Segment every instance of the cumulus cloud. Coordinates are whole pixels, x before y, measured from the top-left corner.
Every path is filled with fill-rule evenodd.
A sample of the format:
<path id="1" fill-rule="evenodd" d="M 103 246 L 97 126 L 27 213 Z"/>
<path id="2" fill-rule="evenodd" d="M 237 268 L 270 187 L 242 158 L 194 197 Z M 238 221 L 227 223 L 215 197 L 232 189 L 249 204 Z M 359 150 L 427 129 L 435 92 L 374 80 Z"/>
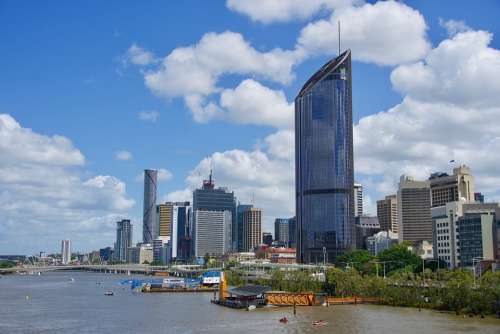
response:
<path id="1" fill-rule="evenodd" d="M 354 138 L 357 170 L 366 175 L 380 175 L 387 185 L 387 179 L 394 179 L 402 173 L 409 174 L 421 179 L 426 178 L 434 171 L 451 171 L 450 160 L 469 165 L 476 177 L 477 190 L 486 192 L 490 196 L 499 197 L 498 182 L 500 178 L 494 152 L 500 151 L 500 112 L 499 87 L 495 83 L 500 75 L 500 51 L 489 47 L 492 35 L 483 31 L 466 31 L 455 35 L 439 44 L 423 61 L 408 65 L 402 65 L 394 70 L 391 77 L 394 87 L 405 95 L 402 102 L 389 110 L 361 118 L 354 130 Z"/>
<path id="2" fill-rule="evenodd" d="M 263 23 L 280 22 L 290 21 L 296 19 L 302 20 L 307 19 L 316 14 L 322 11 L 330 11 L 336 8 L 342 8 L 357 3 L 361 3 L 361 0 L 277 0 L 270 1 L 266 0 L 226 0 L 226 6 L 232 10 L 248 16 L 254 21 L 258 21 Z"/>
<path id="3" fill-rule="evenodd" d="M 441 18 L 439 18 L 439 23 L 441 27 L 445 28 L 449 36 L 452 37 L 459 33 L 468 31 L 472 30 L 464 21 L 454 20 L 444 20 Z"/>
<path id="4" fill-rule="evenodd" d="M 133 156 L 129 151 L 124 150 L 120 150 L 120 151 L 115 152 L 115 159 L 125 161 L 132 160 Z"/>
<path id="5" fill-rule="evenodd" d="M 103 243 L 109 243 L 114 229 L 113 222 L 119 217 L 123 217 L 135 202 L 127 196 L 125 183 L 112 176 L 100 175 L 89 177 L 82 177 L 80 168 L 84 165 L 85 159 L 83 155 L 66 137 L 42 135 L 22 126 L 10 115 L 0 114 L 0 249 L 4 252 L 51 250 L 57 249 L 62 238 L 70 238 L 86 246 L 86 239 L 98 240 Z"/>
<path id="6" fill-rule="evenodd" d="M 304 49 L 307 53 L 314 54 L 322 53 L 329 54 L 338 54 L 338 22 L 341 21 L 341 45 L 343 49 L 350 48 L 353 52 L 353 57 L 358 60 L 383 65 L 395 65 L 420 59 L 428 52 L 430 46 L 426 36 L 427 27 L 424 18 L 418 11 L 398 2 L 390 1 L 385 1 L 372 4 L 367 3 L 361 6 L 346 7 L 335 11 L 327 21 L 323 19 L 309 24 L 302 30 L 298 39 L 298 49 Z"/>
<path id="7" fill-rule="evenodd" d="M 158 111 L 154 110 L 150 111 L 140 111 L 138 114 L 138 118 L 143 121 L 148 121 L 153 123 L 157 123 L 156 122 L 160 116 L 160 114 Z"/>
<path id="8" fill-rule="evenodd" d="M 491 33 L 484 31 L 468 31 L 454 35 L 451 39 L 446 39 L 430 52 L 424 60 L 413 64 L 399 66 L 391 73 L 391 80 L 395 89 L 417 100 L 429 102 L 442 102 L 451 103 L 459 106 L 476 107 L 494 107 L 500 105 L 500 86 L 497 81 L 500 76 L 500 51 L 489 47 L 492 37 Z"/>
<path id="9" fill-rule="evenodd" d="M 234 89 L 225 89 L 220 96 L 220 105 L 227 111 L 220 116 L 236 123 L 263 125 L 270 125 L 279 128 L 289 128 L 293 126 L 294 108 L 293 104 L 288 102 L 283 91 L 276 91 L 264 86 L 255 80 L 249 79 L 243 81 Z"/>
<path id="10" fill-rule="evenodd" d="M 157 63 L 159 61 L 152 52 L 150 52 L 142 48 L 135 44 L 132 44 L 125 54 L 123 60 L 125 66 L 128 63 L 132 63 L 132 64 L 141 66 L 145 66 Z"/>

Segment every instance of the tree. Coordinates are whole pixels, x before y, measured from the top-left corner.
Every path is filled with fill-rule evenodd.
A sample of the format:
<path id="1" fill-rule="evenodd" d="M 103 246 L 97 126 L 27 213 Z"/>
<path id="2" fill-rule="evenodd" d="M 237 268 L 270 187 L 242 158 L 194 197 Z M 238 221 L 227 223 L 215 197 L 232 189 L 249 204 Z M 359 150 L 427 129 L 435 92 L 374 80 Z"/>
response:
<path id="1" fill-rule="evenodd" d="M 408 248 L 408 244 L 402 243 L 394 246 L 379 253 L 378 258 L 381 262 L 385 262 L 386 269 L 386 273 L 390 273 L 394 271 L 403 269 L 406 271 L 410 271 L 414 272 L 421 268 L 422 261 L 420 257 L 411 252 Z"/>
<path id="2" fill-rule="evenodd" d="M 352 265 L 356 268 L 357 271 L 364 273 L 370 273 L 372 268 L 369 262 L 373 260 L 375 257 L 369 254 L 368 250 L 354 250 L 343 254 L 338 257 L 336 262 L 339 267 L 342 267 Z"/>

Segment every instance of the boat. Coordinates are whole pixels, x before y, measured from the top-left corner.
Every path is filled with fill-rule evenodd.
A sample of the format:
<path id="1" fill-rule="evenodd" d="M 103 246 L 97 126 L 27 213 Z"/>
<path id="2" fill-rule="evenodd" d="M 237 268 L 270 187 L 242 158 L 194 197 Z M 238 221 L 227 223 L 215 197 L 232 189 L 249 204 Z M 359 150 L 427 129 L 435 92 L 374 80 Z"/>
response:
<path id="1" fill-rule="evenodd" d="M 287 317 L 282 317 L 284 318 L 280 318 L 279 321 L 281 323 L 287 323 L 288 321 Z"/>
<path id="2" fill-rule="evenodd" d="M 106 291 L 105 294 L 105 296 L 113 296 L 114 295 L 113 291 Z"/>
<path id="3" fill-rule="evenodd" d="M 247 309 L 247 311 L 255 310 L 257 307 L 254 305 L 249 305 Z"/>
<path id="4" fill-rule="evenodd" d="M 327 324 L 325 321 L 321 320 L 315 320 L 317 321 L 313 321 L 313 325 L 318 326 L 323 326 Z"/>

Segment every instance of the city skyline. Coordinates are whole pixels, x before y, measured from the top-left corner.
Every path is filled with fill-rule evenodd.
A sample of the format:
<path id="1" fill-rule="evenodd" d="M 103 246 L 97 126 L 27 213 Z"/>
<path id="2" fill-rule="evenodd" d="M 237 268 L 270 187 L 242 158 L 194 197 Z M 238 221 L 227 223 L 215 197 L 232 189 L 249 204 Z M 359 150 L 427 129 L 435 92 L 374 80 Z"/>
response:
<path id="1" fill-rule="evenodd" d="M 0 113 L 0 253 L 34 254 L 40 251 L 57 252 L 63 239 L 70 239 L 72 250 L 89 250 L 111 245 L 116 236 L 116 222 L 128 218 L 134 226 L 134 244 L 143 236 L 143 169 L 158 169 L 157 203 L 191 201 L 192 193 L 213 168 L 216 185 L 229 188 L 241 203 L 251 203 L 263 210 L 262 232 L 273 231 L 275 217 L 294 217 L 293 99 L 304 82 L 325 62 L 337 56 L 337 21 L 342 21 L 342 50 L 353 49 L 353 104 L 355 180 L 362 184 L 364 212 L 376 215 L 376 201 L 396 192 L 400 175 L 407 174 L 424 181 L 433 172 L 450 172 L 455 165 L 467 164 L 475 175 L 476 189 L 486 195 L 488 201 L 500 201 L 500 175 L 496 168 L 495 152 L 500 150 L 499 138 L 500 92 L 496 81 L 500 73 L 500 24 L 492 15 L 500 9 L 498 3 L 485 1 L 482 8 L 466 2 L 445 2 L 436 4 L 381 2 L 373 4 L 346 1 L 343 8 L 320 1 L 309 9 L 290 7 L 278 13 L 265 8 L 244 7 L 228 0 L 199 5 L 153 3 L 150 8 L 125 8 L 121 19 L 105 20 L 116 9 L 110 4 L 91 3 L 81 12 L 53 4 L 28 4 L 28 10 L 6 3 L 0 15 L 10 33 L 1 47 L 8 66 L 2 66 Z M 94 20 L 95 32 L 88 30 L 88 17 L 99 10 L 104 16 Z M 27 14 L 34 23 L 20 28 L 14 24 Z M 184 17 L 200 20 L 199 27 L 189 27 Z M 61 24 L 38 30 L 37 23 L 46 25 L 50 20 Z M 397 27 L 391 35 L 380 34 L 392 26 Z"/>

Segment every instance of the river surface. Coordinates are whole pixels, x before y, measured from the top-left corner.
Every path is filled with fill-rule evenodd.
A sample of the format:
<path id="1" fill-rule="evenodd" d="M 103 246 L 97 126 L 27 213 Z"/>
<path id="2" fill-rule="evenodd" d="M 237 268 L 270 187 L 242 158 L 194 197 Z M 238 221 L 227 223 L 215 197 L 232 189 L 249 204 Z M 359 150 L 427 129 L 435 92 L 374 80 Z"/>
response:
<path id="1" fill-rule="evenodd" d="M 352 334 L 379 333 L 389 334 L 396 333 L 426 333 L 463 333 L 500 334 L 500 320 L 495 319 L 465 318 L 433 311 L 370 305 L 353 305 L 322 307 L 297 307 L 297 316 L 293 316 L 293 308 L 270 308 L 247 311 L 230 309 L 211 304 L 212 293 L 156 293 L 144 294 L 131 291 L 129 287 L 120 285 L 120 280 L 138 276 L 77 272 L 53 272 L 35 276 L 6 275 L 0 278 L 0 333 L 192 333 L 325 333 Z M 327 322 L 325 326 L 313 326 L 312 321 L 321 319 Z M 290 323 L 282 324 L 277 320 L 284 316 L 288 317 Z M 104 296 L 107 290 L 112 290 L 115 296 Z"/>

